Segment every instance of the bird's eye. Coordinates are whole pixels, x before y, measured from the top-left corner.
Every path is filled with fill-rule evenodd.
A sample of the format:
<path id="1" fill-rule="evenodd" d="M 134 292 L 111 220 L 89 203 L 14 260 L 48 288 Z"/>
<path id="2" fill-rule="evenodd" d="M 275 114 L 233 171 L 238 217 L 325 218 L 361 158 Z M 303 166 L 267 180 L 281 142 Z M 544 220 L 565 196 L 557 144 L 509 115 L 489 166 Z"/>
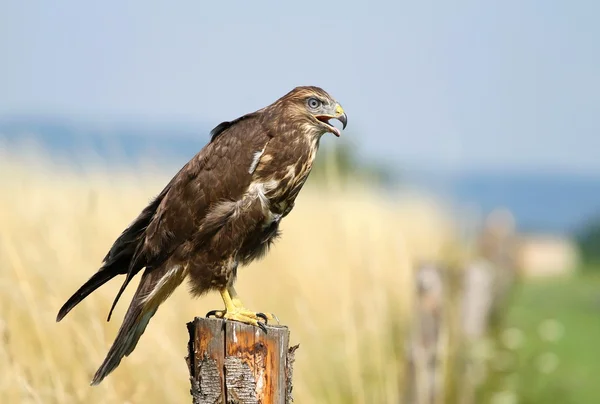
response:
<path id="1" fill-rule="evenodd" d="M 321 103 L 318 99 L 314 98 L 309 98 L 308 102 L 308 106 L 312 109 L 314 109 L 318 108 L 321 104 Z"/>

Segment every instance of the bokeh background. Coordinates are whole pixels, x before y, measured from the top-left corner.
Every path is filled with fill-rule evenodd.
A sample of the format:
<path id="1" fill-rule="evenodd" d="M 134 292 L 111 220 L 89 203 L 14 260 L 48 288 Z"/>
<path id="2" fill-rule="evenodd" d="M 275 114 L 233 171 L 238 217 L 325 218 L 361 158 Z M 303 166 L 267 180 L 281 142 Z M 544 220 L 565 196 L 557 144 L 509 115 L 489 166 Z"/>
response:
<path id="1" fill-rule="evenodd" d="M 342 137 L 324 136 L 315 169 L 283 227 L 283 236 L 267 258 L 241 271 L 237 288 L 249 307 L 276 313 L 291 330 L 291 343 L 300 343 L 294 371 L 294 398 L 298 403 L 591 403 L 600 401 L 600 270 L 600 74 L 600 3 L 590 1 L 418 2 L 371 1 L 235 2 L 74 1 L 47 2 L 3 0 L 0 11 L 0 403 L 85 403 L 190 402 L 186 363 L 186 322 L 221 304 L 218 295 L 192 301 L 183 286 L 157 312 L 133 354 L 97 388 L 88 383 L 109 348 L 137 281 L 128 289 L 110 324 L 104 320 L 120 282 L 116 280 L 89 297 L 61 323 L 54 322 L 59 307 L 97 268 L 114 239 L 187 160 L 200 150 L 217 124 L 265 106 L 298 85 L 319 85 L 341 102 L 350 118 Z"/>

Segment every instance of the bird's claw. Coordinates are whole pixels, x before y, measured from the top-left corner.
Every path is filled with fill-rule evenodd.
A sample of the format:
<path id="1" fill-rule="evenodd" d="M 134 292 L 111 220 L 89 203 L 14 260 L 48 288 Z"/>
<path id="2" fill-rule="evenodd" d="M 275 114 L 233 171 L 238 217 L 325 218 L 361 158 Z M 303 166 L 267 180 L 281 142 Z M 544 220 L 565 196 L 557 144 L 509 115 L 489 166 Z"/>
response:
<path id="1" fill-rule="evenodd" d="M 224 314 L 224 311 L 222 310 L 212 310 L 208 312 L 207 312 L 205 317 L 208 318 L 212 317 L 210 316 L 214 316 L 217 318 L 223 318 Z"/>
<path id="2" fill-rule="evenodd" d="M 257 316 L 262 318 L 264 319 L 266 324 L 268 324 L 268 321 L 272 321 L 273 320 L 277 321 L 277 324 L 280 324 L 280 320 L 279 319 L 275 314 L 271 313 L 257 313 Z"/>
<path id="3" fill-rule="evenodd" d="M 267 334 L 267 330 L 266 326 L 269 320 L 275 319 L 279 324 L 279 319 L 271 313 L 253 312 L 244 308 L 235 307 L 235 309 L 230 312 L 226 310 L 212 310 L 206 313 L 206 318 L 214 317 L 227 320 L 231 320 L 253 325 L 258 327 Z M 261 319 L 265 322 L 259 321 Z"/>

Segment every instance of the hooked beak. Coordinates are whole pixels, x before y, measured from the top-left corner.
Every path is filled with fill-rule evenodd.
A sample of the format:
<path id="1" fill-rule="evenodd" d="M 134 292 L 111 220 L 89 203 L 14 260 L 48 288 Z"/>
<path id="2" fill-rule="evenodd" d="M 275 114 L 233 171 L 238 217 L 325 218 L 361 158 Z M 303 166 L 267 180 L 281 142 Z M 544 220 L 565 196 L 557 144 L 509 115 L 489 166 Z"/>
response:
<path id="1" fill-rule="evenodd" d="M 320 121 L 328 125 L 331 132 L 338 137 L 340 137 L 341 133 L 339 129 L 335 127 L 328 122 L 332 119 L 338 119 L 342 124 L 342 129 L 345 129 L 347 125 L 347 116 L 341 105 L 337 104 L 335 108 L 335 115 L 320 115 L 315 117 Z"/>

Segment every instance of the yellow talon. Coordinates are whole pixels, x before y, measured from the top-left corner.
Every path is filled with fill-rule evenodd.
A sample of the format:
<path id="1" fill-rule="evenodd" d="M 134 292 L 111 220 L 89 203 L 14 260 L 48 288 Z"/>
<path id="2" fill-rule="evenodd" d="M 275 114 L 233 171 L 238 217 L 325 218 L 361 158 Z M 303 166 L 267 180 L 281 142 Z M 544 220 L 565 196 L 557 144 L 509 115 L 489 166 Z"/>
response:
<path id="1" fill-rule="evenodd" d="M 227 320 L 231 320 L 253 325 L 262 328 L 266 333 L 266 326 L 258 320 L 262 318 L 265 322 L 276 319 L 279 324 L 279 321 L 276 316 L 269 313 L 259 313 L 249 310 L 244 307 L 235 290 L 232 286 L 220 291 L 220 293 L 225 305 L 225 310 L 213 310 L 207 313 L 206 317 L 213 315 L 218 318 L 222 318 Z"/>
<path id="2" fill-rule="evenodd" d="M 236 308 L 241 309 L 242 312 L 253 313 L 245 308 L 238 295 L 234 287 L 233 286 L 229 286 L 226 291 L 229 295 L 232 303 Z M 276 320 L 279 324 L 279 319 L 274 314 L 270 313 L 259 313 L 264 314 L 265 320 L 271 321 Z M 258 317 L 263 317 L 262 315 Z"/>

